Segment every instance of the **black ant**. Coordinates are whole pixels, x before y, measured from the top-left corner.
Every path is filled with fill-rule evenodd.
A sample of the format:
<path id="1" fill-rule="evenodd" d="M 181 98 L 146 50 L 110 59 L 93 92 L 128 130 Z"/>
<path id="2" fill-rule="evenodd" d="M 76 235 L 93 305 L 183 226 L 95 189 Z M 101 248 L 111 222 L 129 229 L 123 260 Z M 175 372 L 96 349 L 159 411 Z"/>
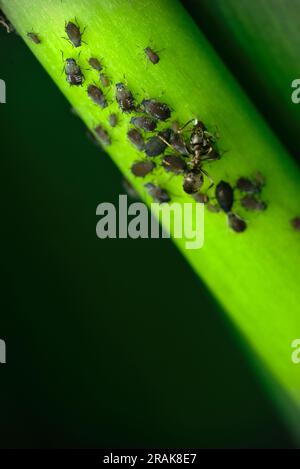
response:
<path id="1" fill-rule="evenodd" d="M 168 143 L 162 136 L 158 136 L 164 143 L 183 156 L 189 156 L 190 160 L 187 164 L 188 169 L 184 179 L 183 188 L 185 192 L 190 194 L 198 192 L 202 186 L 203 182 L 203 173 L 211 182 L 209 189 L 215 184 L 211 177 L 202 167 L 203 162 L 215 161 L 219 159 L 220 155 L 214 148 L 215 137 L 209 132 L 207 130 L 203 122 L 196 119 L 192 119 L 186 123 L 183 127 L 176 130 Z M 193 122 L 192 131 L 188 143 L 184 139 L 181 134 L 184 129 Z"/>

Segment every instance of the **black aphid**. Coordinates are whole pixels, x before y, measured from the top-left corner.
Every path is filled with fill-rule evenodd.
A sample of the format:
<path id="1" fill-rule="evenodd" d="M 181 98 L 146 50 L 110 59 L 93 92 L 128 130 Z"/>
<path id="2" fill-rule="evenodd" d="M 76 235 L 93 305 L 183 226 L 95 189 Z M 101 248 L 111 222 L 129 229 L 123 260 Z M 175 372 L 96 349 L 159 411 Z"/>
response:
<path id="1" fill-rule="evenodd" d="M 143 137 L 140 132 L 136 129 L 132 128 L 134 129 L 130 129 L 127 133 L 127 136 L 130 141 L 139 151 L 143 151 L 145 147 L 145 143 Z"/>
<path id="2" fill-rule="evenodd" d="M 253 195 L 246 195 L 240 200 L 241 204 L 246 210 L 255 211 L 262 211 L 266 210 L 267 206 L 266 202 L 259 200 Z"/>
<path id="3" fill-rule="evenodd" d="M 290 221 L 291 225 L 295 231 L 300 231 L 300 217 L 296 217 L 294 218 Z"/>
<path id="4" fill-rule="evenodd" d="M 74 23 L 70 21 L 67 23 L 65 23 L 65 31 L 67 35 L 69 40 L 72 44 L 76 48 L 81 46 L 82 42 L 82 35 L 84 31 L 81 33 L 79 26 L 78 26 Z"/>
<path id="5" fill-rule="evenodd" d="M 229 213 L 231 211 L 233 204 L 234 199 L 233 190 L 229 183 L 228 183 L 224 181 L 221 181 L 217 184 L 215 192 L 216 198 L 221 208 L 225 213 Z"/>
<path id="6" fill-rule="evenodd" d="M 101 83 L 103 87 L 108 87 L 110 85 L 110 81 L 108 77 L 103 73 L 102 72 L 99 76 Z"/>
<path id="7" fill-rule="evenodd" d="M 132 124 L 138 128 L 142 129 L 145 131 L 150 132 L 155 130 L 156 128 L 157 123 L 156 122 L 153 118 L 145 116 L 141 116 L 137 117 L 132 117 L 130 121 Z"/>
<path id="8" fill-rule="evenodd" d="M 146 47 L 144 50 L 145 53 L 147 57 L 152 63 L 152 64 L 156 64 L 158 63 L 160 59 L 158 55 L 154 50 L 149 47 Z"/>
<path id="9" fill-rule="evenodd" d="M 130 90 L 122 83 L 117 83 L 116 86 L 116 100 L 122 112 L 131 112 L 135 110 L 134 99 L 132 94 Z"/>
<path id="10" fill-rule="evenodd" d="M 27 33 L 28 38 L 30 38 L 32 42 L 34 42 L 36 44 L 40 44 L 41 42 L 40 38 L 39 37 L 36 33 L 30 32 Z"/>
<path id="11" fill-rule="evenodd" d="M 156 166 L 154 162 L 150 161 L 139 161 L 135 163 L 134 163 L 131 168 L 131 172 L 137 177 L 144 177 L 152 171 L 155 167 Z"/>
<path id="12" fill-rule="evenodd" d="M 184 172 L 186 169 L 186 164 L 180 156 L 176 155 L 165 155 L 162 161 L 162 165 L 166 171 L 169 171 L 174 173 L 177 174 Z"/>
<path id="13" fill-rule="evenodd" d="M 98 59 L 93 57 L 91 57 L 88 61 L 89 65 L 94 69 L 98 71 L 101 71 L 103 67 L 102 66 Z"/>
<path id="14" fill-rule="evenodd" d="M 160 120 L 166 120 L 170 117 L 171 113 L 170 109 L 167 104 L 163 103 L 161 103 L 153 99 L 144 99 L 141 104 L 145 110 L 146 113 L 150 115 L 154 118 Z"/>
<path id="15" fill-rule="evenodd" d="M 5 15 L 1 9 L 0 11 L 0 25 L 1 25 L 6 29 L 7 33 L 11 33 L 15 31 L 15 29 L 13 25 L 10 22 Z"/>
<path id="16" fill-rule="evenodd" d="M 67 58 L 65 61 L 65 65 L 64 69 L 66 76 L 67 81 L 70 85 L 81 86 L 84 80 L 84 77 L 81 70 L 80 66 L 77 64 L 75 59 L 71 58 Z"/>
<path id="17" fill-rule="evenodd" d="M 170 140 L 170 145 L 179 153 L 184 156 L 188 156 L 190 154 L 185 142 L 183 136 L 179 133 L 174 132 L 171 137 Z"/>
<path id="18" fill-rule="evenodd" d="M 108 119 L 109 121 L 109 125 L 110 123 L 111 127 L 116 127 L 116 126 L 118 122 L 118 118 L 117 114 L 113 113 L 111 114 L 110 114 Z"/>
<path id="19" fill-rule="evenodd" d="M 94 130 L 96 134 L 97 138 L 99 138 L 99 139 L 103 145 L 107 146 L 111 144 L 111 139 L 107 131 L 100 125 L 98 125 Z"/>
<path id="20" fill-rule="evenodd" d="M 144 185 L 148 191 L 148 192 L 156 202 L 161 203 L 166 203 L 170 201 L 171 200 L 167 192 L 163 189 L 151 183 L 148 183 Z"/>
<path id="21" fill-rule="evenodd" d="M 227 214 L 228 222 L 230 228 L 237 232 L 243 232 L 246 228 L 246 222 L 241 218 L 237 215 L 231 212 L 232 206 L 233 206 L 234 198 L 233 190 L 229 183 L 224 181 L 220 181 L 216 187 L 215 195 L 221 209 Z"/>
<path id="22" fill-rule="evenodd" d="M 167 143 L 170 138 L 171 134 L 171 129 L 167 129 L 148 139 L 145 146 L 145 152 L 147 156 L 152 157 L 157 156 L 163 153 L 167 147 Z"/>
<path id="23" fill-rule="evenodd" d="M 102 109 L 107 107 L 107 102 L 105 97 L 101 89 L 96 86 L 92 84 L 90 84 L 87 89 L 87 93 L 90 99 L 96 104 L 102 108 Z"/>
<path id="24" fill-rule="evenodd" d="M 245 231 L 247 226 L 245 221 L 234 213 L 228 213 L 228 223 L 231 229 L 232 229 L 236 232 L 241 232 Z"/>
<path id="25" fill-rule="evenodd" d="M 183 184 L 183 190 L 188 194 L 193 194 L 199 191 L 201 188 L 203 184 L 203 175 L 201 171 L 193 170 L 194 171 L 189 171 L 185 174 Z"/>
<path id="26" fill-rule="evenodd" d="M 244 177 L 240 177 L 237 181 L 236 186 L 241 192 L 244 192 L 250 194 L 254 194 L 260 192 L 260 187 L 253 181 L 248 178 Z"/>

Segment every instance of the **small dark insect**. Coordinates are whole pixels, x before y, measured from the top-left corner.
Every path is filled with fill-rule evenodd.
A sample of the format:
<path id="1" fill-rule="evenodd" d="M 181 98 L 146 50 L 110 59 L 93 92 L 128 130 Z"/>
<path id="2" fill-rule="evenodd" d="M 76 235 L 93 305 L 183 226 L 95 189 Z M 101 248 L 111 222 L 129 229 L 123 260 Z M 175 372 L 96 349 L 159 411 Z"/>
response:
<path id="1" fill-rule="evenodd" d="M 155 120 L 150 117 L 145 116 L 142 116 L 138 117 L 132 117 L 130 122 L 137 127 L 144 130 L 144 131 L 148 131 L 150 132 L 155 130 L 156 126 L 157 125 Z"/>
<path id="2" fill-rule="evenodd" d="M 254 175 L 254 179 L 256 183 L 256 184 L 261 190 L 263 186 L 264 186 L 266 182 L 265 178 L 260 171 L 256 171 Z"/>
<path id="3" fill-rule="evenodd" d="M 245 195 L 241 200 L 241 205 L 247 210 L 258 211 L 262 211 L 266 210 L 267 206 L 267 205 L 264 201 L 258 200 L 252 195 Z"/>
<path id="4" fill-rule="evenodd" d="M 96 135 L 102 143 L 103 145 L 107 146 L 111 144 L 111 139 L 109 135 L 105 129 L 100 125 L 98 125 L 94 130 L 96 134 Z"/>
<path id="5" fill-rule="evenodd" d="M 92 84 L 90 84 L 87 89 L 87 93 L 89 97 L 92 101 L 103 109 L 107 107 L 107 102 L 105 97 L 101 89 L 96 86 Z"/>
<path id="6" fill-rule="evenodd" d="M 126 192 L 131 198 L 135 200 L 139 200 L 140 198 L 139 194 L 127 179 L 124 178 L 122 181 L 122 183 L 123 187 Z"/>
<path id="7" fill-rule="evenodd" d="M 166 203 L 170 201 L 171 200 L 167 192 L 163 189 L 151 183 L 146 183 L 145 186 L 150 194 L 156 202 L 160 203 Z"/>
<path id="8" fill-rule="evenodd" d="M 248 178 L 244 177 L 240 177 L 237 181 L 236 186 L 240 191 L 245 192 L 249 194 L 254 194 L 260 192 L 260 187 L 253 181 L 252 181 Z"/>
<path id="9" fill-rule="evenodd" d="M 28 32 L 27 35 L 32 41 L 33 42 L 36 44 L 40 44 L 41 42 L 40 38 L 39 37 L 36 33 L 30 32 Z"/>
<path id="10" fill-rule="evenodd" d="M 116 127 L 116 126 L 118 122 L 118 118 L 117 114 L 113 113 L 109 115 L 109 123 L 111 126 L 112 127 Z"/>
<path id="11" fill-rule="evenodd" d="M 152 171 L 155 167 L 156 166 L 154 162 L 150 161 L 139 161 L 135 163 L 134 163 L 131 168 L 131 172 L 137 177 L 144 177 Z"/>
<path id="12" fill-rule="evenodd" d="M 300 217 L 296 217 L 294 218 L 290 221 L 291 225 L 295 231 L 300 231 Z"/>
<path id="13" fill-rule="evenodd" d="M 127 133 L 128 138 L 133 145 L 140 151 L 143 151 L 145 147 L 145 143 L 143 138 L 141 134 L 138 130 L 133 128 L 134 129 L 130 129 Z"/>
<path id="14" fill-rule="evenodd" d="M 233 204 L 234 198 L 233 194 L 233 190 L 229 183 L 228 183 L 224 181 L 221 181 L 217 184 L 215 192 L 216 198 L 221 208 L 225 213 L 229 213 L 231 211 Z"/>
<path id="15" fill-rule="evenodd" d="M 108 77 L 104 74 L 102 72 L 99 76 L 101 83 L 103 87 L 108 87 L 110 85 L 110 81 Z"/>
<path id="16" fill-rule="evenodd" d="M 163 153 L 167 147 L 167 143 L 170 138 L 171 133 L 171 129 L 168 129 L 158 133 L 158 135 L 149 138 L 146 143 L 145 148 L 145 152 L 147 156 L 152 157 L 157 156 Z"/>
<path id="17" fill-rule="evenodd" d="M 184 177 L 183 186 L 183 190 L 188 194 L 193 194 L 199 191 L 203 184 L 203 176 L 202 172 L 195 169 L 195 170 L 187 172 Z"/>
<path id="18" fill-rule="evenodd" d="M 231 229 L 232 229 L 236 232 L 241 232 L 245 231 L 247 226 L 245 221 L 241 218 L 236 215 L 237 214 L 232 213 L 228 213 L 228 223 Z"/>
<path id="19" fill-rule="evenodd" d="M 78 64 L 77 64 L 75 59 L 71 58 L 67 58 L 65 61 L 65 65 L 64 69 L 66 76 L 67 81 L 70 85 L 81 86 L 84 80 L 84 77 L 82 73 L 81 69 Z"/>
<path id="20" fill-rule="evenodd" d="M 67 35 L 69 40 L 72 44 L 76 48 L 81 46 L 82 42 L 82 36 L 84 32 L 83 30 L 82 34 L 79 27 L 74 23 L 70 21 L 67 23 L 65 23 L 65 31 Z"/>
<path id="21" fill-rule="evenodd" d="M 162 161 L 162 165 L 166 171 L 169 171 L 174 173 L 177 174 L 184 172 L 186 169 L 186 164 L 180 156 L 174 155 L 165 155 Z"/>
<path id="22" fill-rule="evenodd" d="M 186 156 L 190 155 L 183 137 L 180 133 L 175 133 L 177 132 L 173 133 L 170 139 L 170 143 L 173 148 L 179 153 L 184 156 Z"/>
<path id="23" fill-rule="evenodd" d="M 135 110 L 134 99 L 132 94 L 128 88 L 122 83 L 117 83 L 116 86 L 116 100 L 122 112 L 131 112 Z"/>
<path id="24" fill-rule="evenodd" d="M 153 64 L 157 64 L 158 63 L 160 59 L 157 53 L 153 51 L 154 50 L 149 47 L 146 47 L 144 50 L 145 53 L 147 57 Z"/>
<path id="25" fill-rule="evenodd" d="M 1 25 L 6 29 L 7 33 L 10 33 L 15 31 L 15 29 L 14 27 L 7 18 L 2 11 L 1 9 L 0 11 L 0 25 Z"/>
<path id="26" fill-rule="evenodd" d="M 195 201 L 200 203 L 207 204 L 209 202 L 209 198 L 207 194 L 204 194 L 199 192 L 195 194 L 194 193 L 193 197 Z"/>
<path id="27" fill-rule="evenodd" d="M 170 117 L 171 113 L 170 109 L 169 108 L 166 103 L 161 103 L 153 99 L 144 99 L 141 104 L 145 110 L 146 113 L 150 115 L 154 118 L 160 120 L 166 120 Z"/>
<path id="28" fill-rule="evenodd" d="M 103 67 L 102 66 L 98 59 L 96 58 L 91 57 L 88 61 L 89 65 L 94 69 L 98 71 L 101 71 Z"/>

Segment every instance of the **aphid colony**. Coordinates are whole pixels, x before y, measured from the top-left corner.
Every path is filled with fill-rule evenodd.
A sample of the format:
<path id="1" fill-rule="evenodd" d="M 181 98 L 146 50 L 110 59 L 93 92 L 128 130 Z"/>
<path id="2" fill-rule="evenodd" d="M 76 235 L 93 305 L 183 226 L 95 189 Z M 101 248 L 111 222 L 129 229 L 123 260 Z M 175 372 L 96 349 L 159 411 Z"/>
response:
<path id="1" fill-rule="evenodd" d="M 212 212 L 222 212 L 226 214 L 230 228 L 237 232 L 243 232 L 246 228 L 246 222 L 232 210 L 235 201 L 239 202 L 243 209 L 251 211 L 261 211 L 266 209 L 267 205 L 259 198 L 264 182 L 263 177 L 258 172 L 253 178 L 239 177 L 234 188 L 226 181 L 215 182 L 204 167 L 205 163 L 218 161 L 221 156 L 216 146 L 217 136 L 209 131 L 204 123 L 197 119 L 192 119 L 182 126 L 176 121 L 171 126 L 164 123 L 171 118 L 172 112 L 168 104 L 152 98 L 141 99 L 141 104 L 137 104 L 133 95 L 126 83 L 119 82 L 115 84 L 115 99 L 120 111 L 125 114 L 133 114 L 130 119 L 130 126 L 127 132 L 127 138 L 137 151 L 144 153 L 144 158 L 134 162 L 131 168 L 131 172 L 135 177 L 144 178 L 159 166 L 163 167 L 166 172 L 183 176 L 183 191 L 193 197 L 196 201 L 206 204 L 208 210 Z M 102 61 L 95 57 L 90 57 L 87 61 L 88 66 L 97 72 L 99 83 L 90 83 L 86 89 L 87 96 L 96 105 L 102 109 L 108 107 L 109 103 L 101 86 L 106 89 L 112 85 L 111 81 L 103 71 Z M 66 58 L 64 62 L 64 70 L 67 82 L 72 86 L 82 86 L 85 80 L 81 67 L 74 58 Z M 82 44 L 82 33 L 77 22 L 70 21 L 65 23 L 66 38 L 74 48 L 79 48 Z M 170 201 L 170 196 L 164 189 L 153 183 L 148 182 L 144 186 L 152 198 L 159 203 L 165 203 Z M 104 146 L 111 145 L 111 138 L 107 130 L 99 123 L 89 135 L 94 142 L 99 142 Z M 144 52 L 149 61 L 155 66 L 160 60 L 158 53 L 149 47 L 145 47 Z M 119 118 L 118 113 L 111 113 L 108 117 L 108 122 L 111 128 L 118 126 Z M 38 36 L 34 33 L 27 34 L 37 45 L 40 41 Z M 159 162 L 153 158 L 162 158 Z M 205 191 L 201 192 L 207 184 Z M 238 193 L 239 197 L 234 196 Z"/>

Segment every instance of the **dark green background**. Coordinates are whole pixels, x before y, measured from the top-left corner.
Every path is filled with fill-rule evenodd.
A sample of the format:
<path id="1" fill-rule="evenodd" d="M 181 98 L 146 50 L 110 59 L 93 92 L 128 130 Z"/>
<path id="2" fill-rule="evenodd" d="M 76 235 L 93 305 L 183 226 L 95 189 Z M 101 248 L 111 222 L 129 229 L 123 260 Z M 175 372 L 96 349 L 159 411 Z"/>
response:
<path id="1" fill-rule="evenodd" d="M 0 365 L 1 428 L 0 447 L 290 447 L 292 443 L 288 432 L 255 374 L 235 333 L 211 295 L 196 277 L 169 240 L 98 240 L 95 234 L 97 204 L 103 201 L 117 203 L 118 194 L 122 193 L 121 176 L 109 158 L 89 143 L 82 123 L 71 114 L 68 103 L 20 39 L 0 30 L 0 77 L 7 83 L 7 104 L 0 105 L 1 127 L 1 304 L 0 337 L 7 341 L 7 365 Z"/>

